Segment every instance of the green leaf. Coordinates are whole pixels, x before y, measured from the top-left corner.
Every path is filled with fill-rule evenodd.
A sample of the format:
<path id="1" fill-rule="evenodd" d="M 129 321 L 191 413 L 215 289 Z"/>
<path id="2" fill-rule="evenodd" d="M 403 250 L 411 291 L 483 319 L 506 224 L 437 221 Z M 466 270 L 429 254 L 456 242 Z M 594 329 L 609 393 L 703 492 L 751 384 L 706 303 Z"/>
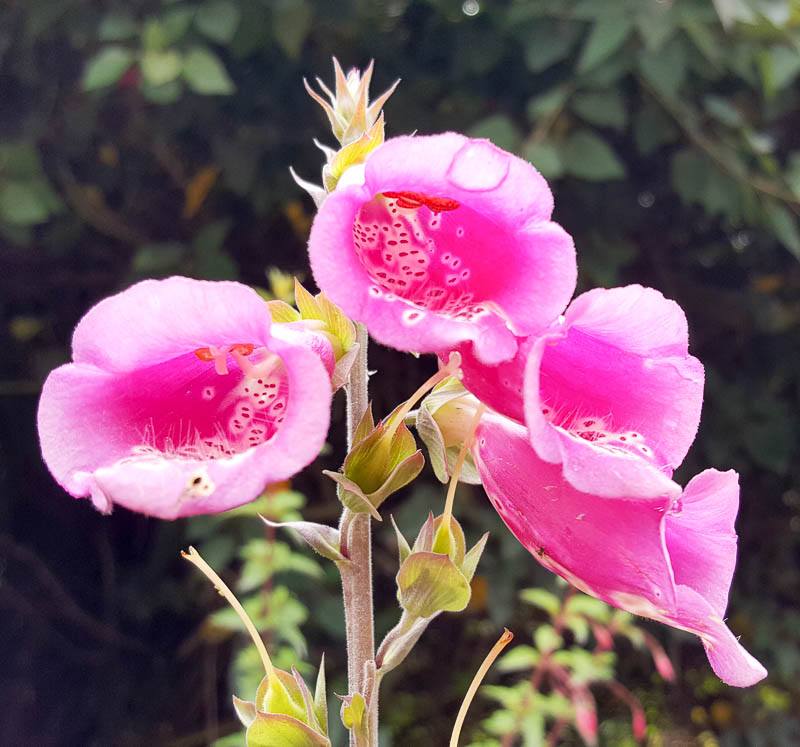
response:
<path id="1" fill-rule="evenodd" d="M 180 80 L 173 80 L 166 84 L 157 86 L 144 82 L 141 87 L 142 95 L 150 102 L 160 105 L 166 105 L 171 104 L 179 100 L 184 90 L 184 86 Z"/>
<path id="2" fill-rule="evenodd" d="M 193 47 L 185 57 L 183 68 L 183 76 L 192 90 L 203 95 L 229 95 L 235 91 L 235 86 L 232 81 L 219 58 L 210 49 L 203 47 Z"/>
<path id="3" fill-rule="evenodd" d="M 559 150 L 555 144 L 547 141 L 527 144 L 523 147 L 522 155 L 547 179 L 554 179 L 562 176 L 564 172 L 564 168 Z"/>
<path id="4" fill-rule="evenodd" d="M 605 91 L 592 91 L 580 92 L 574 95 L 571 101 L 571 108 L 584 120 L 595 125 L 611 127 L 618 130 L 623 130 L 627 123 L 627 105 L 622 95 L 617 89 L 610 89 Z"/>
<path id="5" fill-rule="evenodd" d="M 564 23 L 542 19 L 534 26 L 528 37 L 525 52 L 525 61 L 528 69 L 535 73 L 542 72 L 556 63 L 567 58 L 577 40 L 579 33 L 578 25 L 570 23 Z"/>
<path id="6" fill-rule="evenodd" d="M 628 17 L 609 15 L 601 18 L 592 28 L 581 52 L 577 65 L 577 71 L 582 73 L 591 69 L 608 58 L 622 46 L 628 37 L 632 29 L 632 20 Z"/>
<path id="7" fill-rule="evenodd" d="M 673 142 L 679 138 L 680 132 L 678 128 L 661 107 L 646 101 L 641 110 L 634 115 L 633 124 L 633 134 L 636 145 L 640 153 L 644 155 L 649 155 L 665 144 Z"/>
<path id="8" fill-rule="evenodd" d="M 530 122 L 537 123 L 539 119 L 552 115 L 564 106 L 569 96 L 569 89 L 565 86 L 560 86 L 550 90 L 539 96 L 529 99 L 526 109 Z"/>
<path id="9" fill-rule="evenodd" d="M 0 218 L 10 224 L 17 226 L 30 226 L 45 222 L 51 213 L 46 203 L 42 196 L 31 183 L 18 181 L 6 181 L 0 185 Z"/>
<path id="10" fill-rule="evenodd" d="M 177 242 L 162 242 L 160 243 L 152 243 L 141 246 L 134 255 L 131 266 L 134 273 L 141 275 L 163 275 L 168 274 L 176 269 L 185 254 L 185 246 Z"/>
<path id="11" fill-rule="evenodd" d="M 800 232 L 797 219 L 785 206 L 776 201 L 769 200 L 764 202 L 764 210 L 767 223 L 771 228 L 777 238 L 796 258 L 800 260 Z"/>
<path id="12" fill-rule="evenodd" d="M 102 20 L 98 28 L 98 39 L 102 41 L 118 41 L 132 38 L 139 32 L 139 26 L 135 19 L 127 13 L 123 12 L 109 12 Z"/>
<path id="13" fill-rule="evenodd" d="M 609 619 L 611 612 L 611 608 L 602 601 L 584 594 L 576 594 L 567 601 L 566 608 L 569 614 L 575 615 L 579 614 L 596 621 L 600 622 L 604 622 Z"/>
<path id="14" fill-rule="evenodd" d="M 194 19 L 195 25 L 200 32 L 213 41 L 223 44 L 231 42 L 235 35 L 240 21 L 241 14 L 238 6 L 230 0 L 207 0 L 197 11 Z"/>
<path id="15" fill-rule="evenodd" d="M 554 594 L 546 589 L 538 588 L 523 589 L 519 595 L 520 599 L 524 602 L 532 605 L 546 612 L 552 617 L 558 614 L 561 607 L 561 600 Z"/>
<path id="16" fill-rule="evenodd" d="M 42 168 L 37 147 L 32 142 L 14 142 L 0 143 L 0 173 L 4 178 L 21 179 L 27 179 L 41 174 Z"/>
<path id="17" fill-rule="evenodd" d="M 183 38 L 189 29 L 196 11 L 193 7 L 178 6 L 168 10 L 163 15 L 161 21 L 165 40 L 168 45 L 174 44 Z"/>
<path id="18" fill-rule="evenodd" d="M 647 2 L 649 3 L 641 3 L 636 18 L 636 26 L 646 48 L 652 51 L 660 49 L 675 31 L 675 14 L 671 6 L 664 3 Z"/>
<path id="19" fill-rule="evenodd" d="M 564 145 L 562 151 L 562 156 L 566 172 L 579 178 L 592 181 L 602 181 L 623 178 L 625 174 L 625 168 L 614 152 L 606 142 L 590 131 L 582 130 L 570 136 Z"/>
<path id="20" fill-rule="evenodd" d="M 105 47 L 90 59 L 85 69 L 82 81 L 82 86 L 85 91 L 90 91 L 110 86 L 118 81 L 134 62 L 133 52 L 127 48 L 115 45 Z"/>
<path id="21" fill-rule="evenodd" d="M 685 79 L 687 70 L 687 60 L 686 47 L 679 38 L 674 39 L 661 50 L 655 52 L 643 51 L 639 58 L 639 68 L 645 79 L 661 94 L 671 98 L 676 96 Z"/>
<path id="22" fill-rule="evenodd" d="M 273 34 L 277 43 L 291 59 L 298 59 L 304 43 L 312 24 L 313 18 L 313 9 L 306 0 L 275 0 L 273 7 Z"/>
<path id="23" fill-rule="evenodd" d="M 762 79 L 765 97 L 770 99 L 777 93 L 791 84 L 800 72 L 800 54 L 797 49 L 783 45 L 776 45 L 766 50 L 759 52 L 756 59 L 759 73 Z"/>
<path id="24" fill-rule="evenodd" d="M 497 663 L 497 669 L 501 672 L 517 672 L 531 669 L 537 665 L 541 659 L 541 653 L 531 646 L 522 644 L 514 647 L 506 654 L 501 657 Z"/>
<path id="25" fill-rule="evenodd" d="M 521 137 L 519 130 L 509 117 L 503 114 L 495 114 L 481 120 L 470 128 L 469 135 L 475 138 L 487 138 L 500 147 L 509 151 L 515 151 L 519 144 Z"/>
<path id="26" fill-rule="evenodd" d="M 546 654 L 550 653 L 563 646 L 563 638 L 550 624 L 543 624 L 538 626 L 534 633 L 534 642 L 537 648 L 541 653 Z"/>
<path id="27" fill-rule="evenodd" d="M 141 62 L 142 73 L 145 81 L 152 86 L 157 87 L 162 86 L 175 80 L 181 73 L 183 61 L 179 53 L 173 50 L 147 50 L 143 56 Z"/>

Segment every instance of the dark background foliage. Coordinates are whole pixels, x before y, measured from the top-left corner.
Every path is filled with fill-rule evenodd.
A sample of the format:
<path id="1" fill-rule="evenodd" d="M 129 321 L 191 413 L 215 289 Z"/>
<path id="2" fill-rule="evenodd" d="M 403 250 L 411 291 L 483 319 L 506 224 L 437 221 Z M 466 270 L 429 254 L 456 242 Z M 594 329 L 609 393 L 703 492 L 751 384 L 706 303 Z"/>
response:
<path id="1" fill-rule="evenodd" d="M 743 478 L 739 561 L 728 622 L 771 671 L 766 683 L 745 692 L 725 688 L 710 675 L 700 646 L 683 634 L 652 626 L 678 664 L 677 685 L 653 679 L 637 654 L 620 655 L 621 676 L 645 701 L 654 744 L 784 745 L 798 742 L 800 695 L 800 494 L 797 489 L 797 410 L 800 385 L 800 230 L 800 5 L 794 0 L 335 0 L 6 0 L 0 11 L 0 310 L 2 314 L 0 500 L 0 742 L 9 745 L 203 745 L 234 730 L 228 669 L 240 641 L 203 621 L 220 604 L 176 554 L 193 537 L 213 537 L 217 560 L 235 575 L 241 564 L 234 548 L 256 530 L 239 518 L 210 529 L 201 523 L 153 521 L 119 510 L 107 518 L 62 493 L 40 463 L 34 423 L 38 389 L 49 369 L 67 359 L 71 328 L 92 303 L 142 277 L 175 273 L 265 285 L 268 265 L 307 275 L 304 244 L 313 209 L 287 172 L 291 163 L 307 178 L 319 172 L 321 155 L 310 141 L 327 133 L 321 114 L 301 89 L 302 76 L 331 78 L 331 54 L 350 66 L 376 58 L 376 93 L 400 76 L 402 84 L 386 108 L 389 134 L 457 129 L 488 137 L 530 159 L 553 182 L 557 219 L 575 236 L 580 255 L 581 287 L 637 282 L 655 286 L 687 308 L 694 351 L 708 366 L 704 422 L 681 479 L 708 465 L 737 469 Z M 537 621 L 516 603 L 516 589 L 550 580 L 500 527 L 479 491 L 465 491 L 460 506 L 471 538 L 486 527 L 494 531 L 469 611 L 436 620 L 413 658 L 387 680 L 383 708 L 385 744 L 443 744 L 467 681 L 503 623 L 524 635 Z M 277 639 L 303 650 L 294 632 L 302 621 L 312 663 L 327 649 L 337 691 L 343 692 L 340 615 L 334 576 L 288 563 L 287 584 L 297 595 L 270 624 Z M 375 411 L 384 413 L 412 389 L 434 365 L 373 346 Z M 390 625 L 396 550 L 388 529 L 379 528 L 376 553 L 381 627 Z M 308 497 L 307 515 L 333 521 L 338 509 L 332 489 L 312 469 L 292 486 Z M 443 495 L 429 476 L 390 507 L 408 527 Z M 342 402 L 337 402 L 330 451 L 319 462 L 334 469 L 341 458 Z M 606 744 L 622 744 L 612 713 L 600 734 Z M 473 730 L 491 706 L 479 700 L 470 723 Z"/>

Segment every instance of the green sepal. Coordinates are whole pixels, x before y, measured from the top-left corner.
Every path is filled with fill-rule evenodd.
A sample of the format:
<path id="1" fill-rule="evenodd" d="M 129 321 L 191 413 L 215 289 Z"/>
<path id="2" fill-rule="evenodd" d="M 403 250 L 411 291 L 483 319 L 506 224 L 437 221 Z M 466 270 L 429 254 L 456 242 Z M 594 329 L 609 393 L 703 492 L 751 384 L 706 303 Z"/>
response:
<path id="1" fill-rule="evenodd" d="M 320 734 L 300 721 L 284 714 L 268 713 L 258 713 L 255 720 L 249 726 L 246 733 L 246 747 L 330 747 L 330 740 L 325 736 Z"/>
<path id="2" fill-rule="evenodd" d="M 335 562 L 350 562 L 340 553 L 340 534 L 338 529 L 325 525 L 312 522 L 301 521 L 279 522 L 273 522 L 262 516 L 261 517 L 265 524 L 273 528 L 286 528 L 294 531 L 314 550 L 320 555 Z"/>
<path id="3" fill-rule="evenodd" d="M 390 516 L 390 520 L 394 528 L 397 540 L 398 546 L 399 564 L 398 562 L 399 567 L 411 553 L 411 548 L 403 535 L 399 529 L 392 515 Z"/>
<path id="4" fill-rule="evenodd" d="M 327 690 L 325 670 L 325 657 L 323 652 L 321 659 L 315 686 L 314 699 L 314 709 L 317 721 L 321 728 L 323 734 L 328 734 L 328 717 Z"/>
<path id="5" fill-rule="evenodd" d="M 338 360 L 351 349 L 355 342 L 356 335 L 355 326 L 342 310 L 327 298 L 323 292 L 315 296 L 308 291 L 295 278 L 295 303 L 302 320 L 314 320 L 322 322 L 323 330 L 332 343 L 336 360 Z"/>
<path id="6" fill-rule="evenodd" d="M 303 694 L 292 674 L 280 669 L 275 669 L 276 678 L 270 678 L 268 674 L 262 679 L 257 690 L 255 702 L 256 708 L 259 713 L 279 714 L 287 715 L 302 721 L 306 718 L 306 709 Z"/>
<path id="7" fill-rule="evenodd" d="M 381 677 L 401 664 L 416 644 L 430 623 L 431 618 L 414 618 L 404 611 L 400 621 L 396 627 L 389 632 L 380 646 L 376 655 L 376 663 L 378 667 L 378 675 Z"/>
<path id="8" fill-rule="evenodd" d="M 279 300 L 271 300 L 266 302 L 270 312 L 271 318 L 274 323 L 287 323 L 296 322 L 301 320 L 301 316 L 299 312 L 285 301 Z"/>
<path id="9" fill-rule="evenodd" d="M 484 550 L 490 534 L 487 531 L 479 540 L 465 555 L 461 568 L 462 572 L 468 581 L 471 582 L 474 576 L 479 561 Z"/>
<path id="10" fill-rule="evenodd" d="M 342 471 L 337 473 L 327 471 L 323 473 L 338 483 L 338 497 L 345 507 L 356 513 L 369 513 L 379 519 L 378 508 L 389 496 L 415 479 L 424 466 L 424 457 L 409 429 L 401 422 L 392 422 L 399 408 L 378 424 L 373 426 L 372 409 L 368 408 L 357 427 L 354 436 L 354 445 L 345 459 Z"/>
<path id="11" fill-rule="evenodd" d="M 464 439 L 473 421 L 476 403 L 473 397 L 467 393 L 460 381 L 454 377 L 449 377 L 438 384 L 434 389 L 421 403 L 416 414 L 415 426 L 418 434 L 427 448 L 429 459 L 435 475 L 443 484 L 448 482 Z M 480 484 L 480 478 L 471 455 L 468 454 L 459 477 L 459 481 L 470 484 Z"/>
<path id="12" fill-rule="evenodd" d="M 413 617 L 427 618 L 444 611 L 457 612 L 462 611 L 469 603 L 471 592 L 469 582 L 448 556 L 431 552 L 417 552 L 411 554 L 404 562 L 397 575 L 398 599 L 403 610 Z"/>
<path id="13" fill-rule="evenodd" d="M 245 727 L 249 727 L 257 717 L 257 710 L 254 702 L 240 699 L 234 695 L 232 698 L 234 709 L 240 721 Z"/>
<path id="14" fill-rule="evenodd" d="M 442 515 L 434 519 L 434 537 L 432 547 L 432 552 L 448 555 L 457 567 L 461 567 L 465 557 L 466 543 L 463 530 L 459 522 L 452 515 L 448 525 L 444 523 Z"/>

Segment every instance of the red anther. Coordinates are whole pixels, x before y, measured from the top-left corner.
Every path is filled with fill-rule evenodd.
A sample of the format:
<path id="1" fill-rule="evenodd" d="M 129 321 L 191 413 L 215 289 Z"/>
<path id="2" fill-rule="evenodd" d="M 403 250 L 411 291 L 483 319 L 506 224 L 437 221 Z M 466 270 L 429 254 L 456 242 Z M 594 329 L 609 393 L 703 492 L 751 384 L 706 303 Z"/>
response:
<path id="1" fill-rule="evenodd" d="M 214 361 L 214 356 L 211 351 L 208 347 L 194 349 L 194 353 L 198 359 L 204 362 L 210 362 Z"/>
<path id="2" fill-rule="evenodd" d="M 231 346 L 230 349 L 231 352 L 240 354 L 244 356 L 248 356 L 253 353 L 255 346 L 249 343 L 239 343 Z"/>
<path id="3" fill-rule="evenodd" d="M 454 199 L 443 197 L 435 197 L 412 191 L 389 191 L 382 193 L 384 197 L 396 199 L 398 207 L 411 209 L 415 209 L 424 206 L 428 207 L 432 212 L 437 213 L 454 210 L 460 207 L 460 203 Z"/>
<path id="4" fill-rule="evenodd" d="M 253 353 L 256 345 L 249 343 L 237 343 L 226 347 L 222 347 L 218 349 L 216 354 L 208 347 L 197 348 L 193 351 L 197 358 L 204 362 L 214 362 L 221 353 L 233 353 L 248 356 Z"/>

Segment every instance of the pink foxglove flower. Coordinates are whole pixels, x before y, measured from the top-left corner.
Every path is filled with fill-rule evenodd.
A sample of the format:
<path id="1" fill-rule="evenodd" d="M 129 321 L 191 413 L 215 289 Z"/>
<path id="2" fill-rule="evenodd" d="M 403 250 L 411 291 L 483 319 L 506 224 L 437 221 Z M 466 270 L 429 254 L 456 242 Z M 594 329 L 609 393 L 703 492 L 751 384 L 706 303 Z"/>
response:
<path id="1" fill-rule="evenodd" d="M 75 497 L 90 496 L 97 509 L 108 513 L 114 504 L 165 519 L 222 511 L 255 499 L 266 484 L 288 478 L 314 460 L 325 440 L 329 421 L 332 355 L 327 340 L 290 325 L 272 325 L 267 305 L 254 290 L 238 283 L 201 281 L 175 277 L 161 281 L 146 280 L 97 304 L 81 319 L 73 335 L 73 362 L 54 370 L 45 382 L 39 406 L 38 425 L 44 459 L 57 481 Z"/>
<path id="2" fill-rule="evenodd" d="M 540 563 L 586 593 L 626 610 L 699 635 L 715 673 L 726 683 L 737 686 L 750 686 L 767 675 L 763 667 L 744 649 L 723 622 L 736 558 L 737 538 L 733 527 L 739 504 L 738 474 L 708 469 L 692 479 L 678 499 L 665 496 L 658 500 L 609 500 L 594 494 L 579 491 L 565 479 L 558 465 L 542 460 L 531 447 L 525 427 L 494 414 L 485 416 L 477 432 L 473 454 L 488 497 L 512 532 Z"/>
<path id="3" fill-rule="evenodd" d="M 472 140 L 453 132 L 434 136 L 400 137 L 387 141 L 368 156 L 362 182 L 350 178 L 324 201 L 313 224 L 308 248 L 316 283 L 349 316 L 366 324 L 374 339 L 403 351 L 438 352 L 471 340 L 477 357 L 486 364 L 511 359 L 517 350 L 517 338 L 539 331 L 559 316 L 574 290 L 576 275 L 575 249 L 569 235 L 550 219 L 554 203 L 546 182 L 531 165 L 484 140 Z"/>
<path id="4" fill-rule="evenodd" d="M 671 480 L 672 472 L 683 460 L 696 434 L 703 397 L 704 374 L 702 364 L 688 353 L 688 331 L 686 317 L 679 305 L 652 289 L 634 285 L 619 288 L 590 290 L 573 300 L 562 319 L 544 333 L 524 340 L 515 359 L 497 366 L 483 366 L 464 345 L 461 349 L 465 386 L 493 409 L 528 426 L 532 447 L 545 462 L 563 465 L 564 476 L 575 488 L 598 496 L 652 498 L 680 494 L 680 487 Z"/>

